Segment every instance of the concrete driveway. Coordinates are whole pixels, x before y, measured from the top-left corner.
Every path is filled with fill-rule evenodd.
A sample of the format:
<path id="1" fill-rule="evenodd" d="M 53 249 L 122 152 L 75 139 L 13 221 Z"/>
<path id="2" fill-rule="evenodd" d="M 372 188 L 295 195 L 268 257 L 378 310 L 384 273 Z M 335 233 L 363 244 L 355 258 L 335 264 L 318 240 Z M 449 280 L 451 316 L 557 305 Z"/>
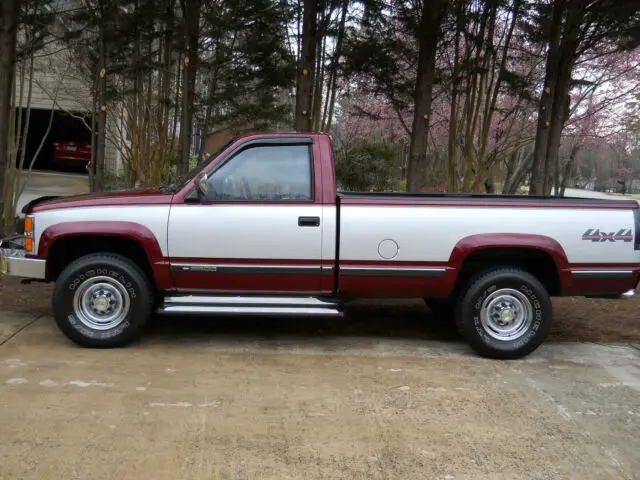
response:
<path id="1" fill-rule="evenodd" d="M 21 212 L 23 206 L 30 201 L 41 196 L 58 195 L 62 196 L 83 194 L 89 192 L 88 176 L 83 174 L 63 173 L 40 171 L 33 171 L 30 176 L 23 193 L 18 201 L 18 207 L 17 211 Z"/>
<path id="2" fill-rule="evenodd" d="M 158 323 L 138 346 L 116 350 L 91 350 L 75 347 L 60 334 L 51 318 L 3 313 L 0 324 L 0 479 L 140 479 L 332 478 L 393 479 L 640 479 L 640 350 L 628 345 L 548 344 L 524 361 L 498 362 L 477 358 L 461 343 L 378 337 L 339 337 L 309 333 L 274 320 L 270 335 L 237 328 L 237 320 L 201 320 L 178 323 L 168 320 Z"/>

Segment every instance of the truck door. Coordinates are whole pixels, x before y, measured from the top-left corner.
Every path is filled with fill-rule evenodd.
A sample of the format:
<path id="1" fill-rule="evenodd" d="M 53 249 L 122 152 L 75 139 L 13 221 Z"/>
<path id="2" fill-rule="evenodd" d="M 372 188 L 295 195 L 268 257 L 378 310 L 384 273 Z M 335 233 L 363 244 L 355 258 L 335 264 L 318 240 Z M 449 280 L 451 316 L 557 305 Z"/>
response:
<path id="1" fill-rule="evenodd" d="M 220 293 L 242 292 L 267 293 L 306 292 L 313 293 L 321 291 L 322 268 L 322 206 L 314 172 L 311 138 L 295 137 L 284 139 L 280 138 L 277 142 L 258 139 L 241 144 L 228 153 L 208 171 L 205 195 L 187 195 L 183 201 L 172 205 L 168 228 L 168 246 L 172 273 L 176 287 L 182 291 Z"/>

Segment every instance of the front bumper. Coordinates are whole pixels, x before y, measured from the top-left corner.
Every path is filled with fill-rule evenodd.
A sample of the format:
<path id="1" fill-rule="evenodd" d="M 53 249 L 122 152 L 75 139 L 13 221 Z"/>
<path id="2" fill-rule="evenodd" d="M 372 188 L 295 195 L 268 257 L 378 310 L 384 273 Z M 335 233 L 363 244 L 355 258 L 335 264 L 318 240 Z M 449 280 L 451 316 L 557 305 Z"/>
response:
<path id="1" fill-rule="evenodd" d="M 4 275 L 20 277 L 31 279 L 44 280 L 46 277 L 46 261 L 41 259 L 28 258 L 24 249 L 22 236 L 15 236 L 0 240 L 0 274 Z"/>

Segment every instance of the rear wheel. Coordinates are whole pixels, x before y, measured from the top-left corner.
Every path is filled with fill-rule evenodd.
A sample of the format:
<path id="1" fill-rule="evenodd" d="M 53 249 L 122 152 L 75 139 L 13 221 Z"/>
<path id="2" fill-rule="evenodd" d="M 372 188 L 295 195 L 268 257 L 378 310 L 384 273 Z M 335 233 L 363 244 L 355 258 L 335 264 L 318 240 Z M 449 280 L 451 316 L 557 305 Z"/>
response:
<path id="1" fill-rule="evenodd" d="M 123 256 L 111 254 L 92 254 L 80 258 L 65 268 L 56 281 L 53 298 L 53 312 L 57 325 L 66 336 L 79 345 L 87 347 L 103 348 L 124 346 L 139 338 L 152 313 L 154 299 L 153 290 L 147 276 L 135 263 Z"/>
<path id="2" fill-rule="evenodd" d="M 521 358 L 531 353 L 543 343 L 549 333 L 552 322 L 552 307 L 549 295 L 543 285 L 529 273 L 516 268 L 501 268 L 484 272 L 472 279 L 463 291 L 456 309 L 456 320 L 459 332 L 480 355 L 491 358 L 512 359 Z"/>

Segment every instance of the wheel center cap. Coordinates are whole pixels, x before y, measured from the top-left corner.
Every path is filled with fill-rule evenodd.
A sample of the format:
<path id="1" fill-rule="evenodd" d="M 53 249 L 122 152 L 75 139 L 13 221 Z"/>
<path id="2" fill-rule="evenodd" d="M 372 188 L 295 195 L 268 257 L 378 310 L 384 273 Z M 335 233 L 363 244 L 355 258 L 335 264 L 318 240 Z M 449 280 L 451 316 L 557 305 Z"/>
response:
<path id="1" fill-rule="evenodd" d="M 94 301 L 94 307 L 98 312 L 103 313 L 107 311 L 109 307 L 109 301 L 106 297 L 102 296 L 97 298 Z"/>
<path id="2" fill-rule="evenodd" d="M 515 316 L 515 312 L 512 308 L 508 308 L 503 310 L 500 312 L 500 318 L 501 322 L 505 324 L 509 324 L 513 322 L 515 320 L 516 314 Z"/>

